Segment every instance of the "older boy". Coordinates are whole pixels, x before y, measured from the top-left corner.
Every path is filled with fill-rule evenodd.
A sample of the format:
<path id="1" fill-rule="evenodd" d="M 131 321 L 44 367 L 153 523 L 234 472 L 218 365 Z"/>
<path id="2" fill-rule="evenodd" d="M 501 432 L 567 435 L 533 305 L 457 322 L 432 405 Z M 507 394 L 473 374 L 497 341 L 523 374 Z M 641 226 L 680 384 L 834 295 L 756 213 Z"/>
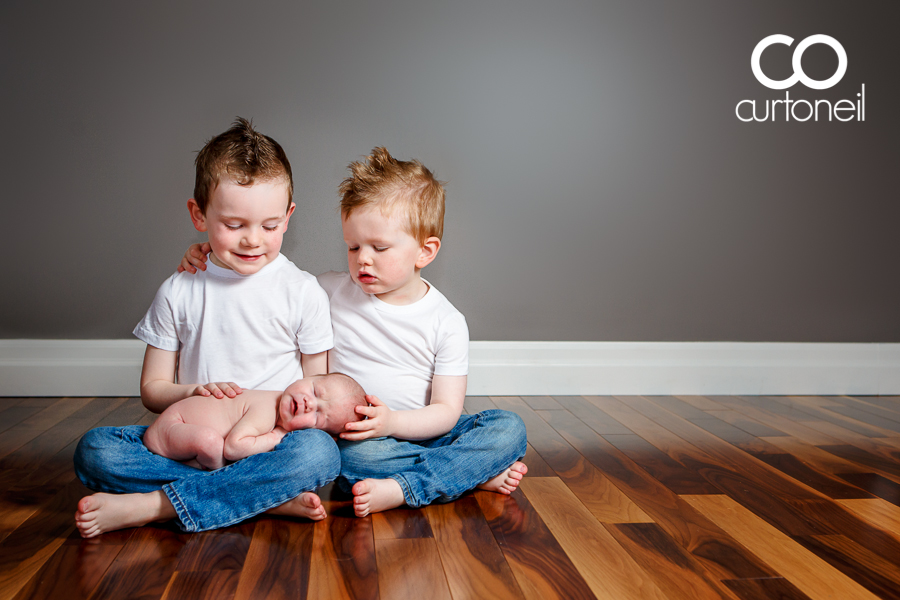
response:
<path id="1" fill-rule="evenodd" d="M 208 396 L 195 396 L 181 400 L 168 407 L 143 435 L 144 444 L 153 453 L 210 470 L 222 468 L 228 463 L 256 454 L 273 450 L 286 433 L 301 429 L 316 428 L 335 436 L 344 431 L 346 424 L 364 418 L 355 412 L 356 406 L 367 406 L 364 390 L 350 377 L 340 373 L 307 377 L 293 383 L 283 392 L 259 390 L 247 390 L 236 396 L 219 399 Z"/>
<path id="2" fill-rule="evenodd" d="M 134 331 L 147 345 L 141 377 L 141 397 L 146 408 L 158 413 L 180 400 L 196 394 L 233 398 L 247 388 L 283 390 L 298 377 L 326 373 L 326 352 L 333 344 L 327 297 L 312 276 L 296 268 L 279 251 L 293 209 L 291 168 L 280 144 L 254 130 L 247 120 L 238 119 L 231 129 L 209 141 L 197 157 L 194 197 L 187 202 L 195 229 L 208 232 L 211 249 L 209 270 L 198 278 L 176 273 L 162 285 L 147 315 Z M 111 530 L 175 518 L 186 532 L 223 527 L 276 507 L 283 513 L 319 519 L 325 516 L 318 497 L 309 492 L 335 478 L 339 471 L 339 453 L 332 437 L 316 428 L 291 432 L 270 452 L 253 455 L 225 469 L 207 472 L 149 453 L 141 441 L 146 427 L 92 429 L 80 442 L 75 455 L 76 472 L 87 487 L 104 492 L 81 499 L 75 521 L 83 537 L 90 537 Z"/>
<path id="3" fill-rule="evenodd" d="M 444 192 L 442 184 L 418 161 L 397 161 L 383 148 L 375 148 L 365 163 L 351 163 L 352 175 L 341 184 L 342 227 L 348 250 L 349 273 L 325 273 L 318 278 L 330 297 L 335 346 L 329 353 L 329 370 L 348 373 L 368 391 L 370 407 L 356 409 L 369 419 L 347 425 L 348 433 L 341 434 L 342 477 L 352 486 L 355 513 L 360 516 L 405 505 L 416 507 L 439 501 L 448 501 L 475 487 L 508 494 L 515 490 L 528 468 L 518 460 L 525 454 L 526 436 L 521 418 L 507 411 L 491 410 L 474 415 L 462 415 L 468 366 L 468 331 L 464 318 L 435 287 L 420 277 L 420 271 L 437 257 L 443 232 Z M 181 262 L 184 269 L 203 268 L 202 256 L 192 247 Z"/>

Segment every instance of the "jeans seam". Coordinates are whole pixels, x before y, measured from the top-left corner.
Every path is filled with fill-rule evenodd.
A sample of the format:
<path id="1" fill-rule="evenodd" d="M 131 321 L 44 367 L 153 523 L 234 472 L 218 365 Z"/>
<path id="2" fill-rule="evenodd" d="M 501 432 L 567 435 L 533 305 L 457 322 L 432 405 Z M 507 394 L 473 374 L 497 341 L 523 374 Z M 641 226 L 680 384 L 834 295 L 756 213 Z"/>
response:
<path id="1" fill-rule="evenodd" d="M 413 496 L 411 488 L 409 484 L 401 473 L 397 473 L 388 477 L 394 480 L 400 485 L 406 503 L 409 507 L 416 508 L 421 506 L 415 502 L 418 500 Z"/>
<path id="2" fill-rule="evenodd" d="M 176 491 L 171 484 L 165 484 L 162 488 L 173 507 L 184 530 L 188 532 L 196 532 L 198 525 L 192 518 L 186 506 Z"/>

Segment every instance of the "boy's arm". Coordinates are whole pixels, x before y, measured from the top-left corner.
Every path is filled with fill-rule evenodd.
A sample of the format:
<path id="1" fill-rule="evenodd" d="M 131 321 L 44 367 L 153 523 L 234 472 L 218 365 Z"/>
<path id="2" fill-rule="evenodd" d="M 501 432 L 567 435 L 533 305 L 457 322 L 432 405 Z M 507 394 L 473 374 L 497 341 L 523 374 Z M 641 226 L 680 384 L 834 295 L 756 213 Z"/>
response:
<path id="1" fill-rule="evenodd" d="M 400 411 L 393 411 L 375 396 L 366 396 L 371 406 L 356 408 L 356 412 L 368 416 L 367 420 L 349 423 L 345 427 L 350 433 L 339 434 L 342 439 L 361 440 L 375 437 L 390 436 L 401 439 L 420 440 L 435 438 L 448 432 L 456 425 L 462 412 L 467 382 L 467 376 L 443 376 L 437 375 L 433 378 L 430 404 L 420 409 Z"/>
<path id="2" fill-rule="evenodd" d="M 304 378 L 316 375 L 323 375 L 327 373 L 327 351 L 326 351 L 315 354 L 301 354 L 301 358 L 300 361 Z"/>
<path id="3" fill-rule="evenodd" d="M 251 403 L 241 419 L 236 423 L 225 439 L 223 454 L 226 460 L 236 461 L 252 455 L 270 451 L 278 444 L 287 432 L 281 427 L 273 427 L 276 422 L 278 400 L 284 392 L 272 391 L 248 390 L 244 394 L 245 401 Z"/>
<path id="4" fill-rule="evenodd" d="M 218 398 L 222 398 L 226 395 L 232 398 L 243 391 L 238 385 L 232 382 L 209 383 L 204 385 L 175 383 L 175 375 L 178 352 L 163 350 L 147 344 L 143 364 L 140 385 L 140 391 L 142 402 L 147 409 L 155 413 L 161 413 L 172 404 L 178 401 L 191 396 L 208 396 L 213 395 Z"/>

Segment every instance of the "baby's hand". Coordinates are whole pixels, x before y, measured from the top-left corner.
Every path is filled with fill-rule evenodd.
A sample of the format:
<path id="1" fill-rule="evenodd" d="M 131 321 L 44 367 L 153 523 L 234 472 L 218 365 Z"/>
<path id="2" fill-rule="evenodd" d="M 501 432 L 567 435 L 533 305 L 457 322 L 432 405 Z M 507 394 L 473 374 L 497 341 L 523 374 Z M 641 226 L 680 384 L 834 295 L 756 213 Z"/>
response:
<path id="1" fill-rule="evenodd" d="M 392 423 L 393 419 L 393 411 L 374 395 L 366 395 L 366 399 L 370 406 L 357 406 L 355 410 L 359 414 L 367 416 L 366 420 L 346 423 L 345 429 L 352 433 L 341 433 L 340 437 L 347 440 L 356 441 L 372 438 L 390 436 L 393 431 Z"/>
<path id="2" fill-rule="evenodd" d="M 183 257 L 176 271 L 181 272 L 187 271 L 193 274 L 196 273 L 197 269 L 206 270 L 207 255 L 211 249 L 208 241 L 201 244 L 194 244 L 190 246 Z"/>
<path id="3" fill-rule="evenodd" d="M 192 391 L 191 395 L 207 396 L 211 396 L 221 399 L 227 396 L 232 399 L 243 392 L 242 388 L 233 382 L 219 382 L 215 383 L 210 383 L 203 385 L 199 385 Z"/>

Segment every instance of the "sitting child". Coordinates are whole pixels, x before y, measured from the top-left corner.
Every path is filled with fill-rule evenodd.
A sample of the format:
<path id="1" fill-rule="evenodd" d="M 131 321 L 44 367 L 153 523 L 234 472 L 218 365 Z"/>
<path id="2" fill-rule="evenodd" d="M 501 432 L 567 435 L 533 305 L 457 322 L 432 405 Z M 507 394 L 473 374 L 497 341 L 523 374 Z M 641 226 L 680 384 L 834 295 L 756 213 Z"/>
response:
<path id="1" fill-rule="evenodd" d="M 355 411 L 356 406 L 367 406 L 364 389 L 353 379 L 341 372 L 304 378 L 293 383 L 283 392 L 254 390 L 246 390 L 234 397 L 193 396 L 180 401 L 167 408 L 147 430 L 143 439 L 145 446 L 156 454 L 210 470 L 219 469 L 229 462 L 272 450 L 288 432 L 301 429 L 317 428 L 335 436 L 344 430 L 345 423 L 362 419 Z"/>

